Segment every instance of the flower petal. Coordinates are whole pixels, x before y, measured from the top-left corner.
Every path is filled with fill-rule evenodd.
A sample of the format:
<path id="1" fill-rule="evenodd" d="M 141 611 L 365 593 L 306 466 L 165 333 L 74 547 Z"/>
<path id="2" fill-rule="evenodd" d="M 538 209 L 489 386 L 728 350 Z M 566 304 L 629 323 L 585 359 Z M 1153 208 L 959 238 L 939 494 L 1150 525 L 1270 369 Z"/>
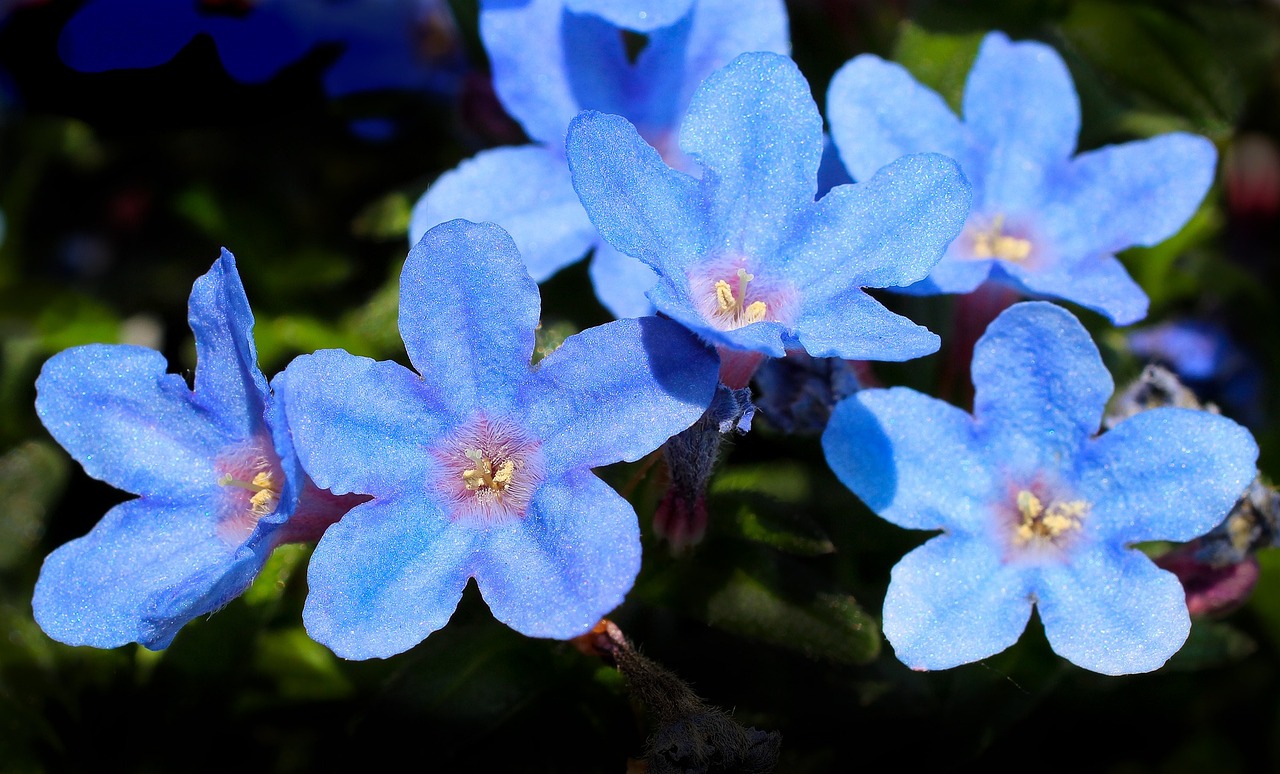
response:
<path id="1" fill-rule="evenodd" d="M 998 274 L 1003 274 L 1014 280 L 1014 284 L 1034 296 L 1052 297 L 1070 301 L 1105 315 L 1116 325 L 1127 325 L 1145 318 L 1150 301 L 1140 286 L 1133 280 L 1119 260 L 1110 255 L 1097 255 L 1052 273 L 1023 270 L 1017 266 L 1002 261 Z"/>
<path id="2" fill-rule="evenodd" d="M 229 436 L 244 438 L 250 437 L 262 427 L 268 384 L 258 366 L 253 331 L 254 319 L 232 254 L 224 248 L 210 271 L 194 282 L 189 303 L 189 323 L 194 333 L 197 361 L 194 383 L 196 401 L 209 409 L 213 420 L 219 423 Z"/>
<path id="3" fill-rule="evenodd" d="M 858 288 L 852 288 L 842 293 L 818 299 L 805 298 L 796 329 L 796 335 L 807 353 L 814 357 L 836 357 L 859 360 L 905 361 L 933 353 L 940 348 L 940 337 L 907 318 L 892 312 Z"/>
<path id="4" fill-rule="evenodd" d="M 116 506 L 85 536 L 62 545 L 47 557 L 36 585 L 33 604 L 36 620 L 47 634 L 62 643 L 110 648 L 137 641 L 154 650 L 167 647 L 181 626 L 192 619 L 219 609 L 247 587 L 266 557 L 266 553 L 240 552 L 217 536 L 216 510 L 206 499 L 179 503 L 134 499 Z"/>
<path id="5" fill-rule="evenodd" d="M 945 529 L 972 534 L 980 534 L 989 518 L 990 493 L 995 485 L 973 434 L 973 419 L 964 411 L 945 402 L 906 388 L 862 390 L 837 404 L 821 439 L 826 458 L 838 478 L 876 513 L 893 524 L 912 529 Z"/>
<path id="6" fill-rule="evenodd" d="M 601 16 L 615 26 L 639 32 L 648 32 L 670 25 L 689 12 L 693 0 L 564 0 L 565 7 L 570 11 L 583 14 L 587 13 Z"/>
<path id="7" fill-rule="evenodd" d="M 1148 558 L 1135 550 L 1095 550 L 1067 564 L 1045 567 L 1035 589 L 1040 614 L 1049 643 L 1055 652 L 1081 667 L 1109 675 L 1149 672 L 1162 666 L 1184 643 L 1191 627 L 1183 587 L 1173 574 L 1160 569 Z"/>
<path id="8" fill-rule="evenodd" d="M 324 533 L 311 558 L 308 570 L 308 594 L 302 615 L 309 635 L 345 659 L 385 658 L 407 650 L 447 623 L 458 603 L 471 572 L 484 533 L 452 524 L 422 489 L 419 493 L 404 489 L 395 500 L 377 500 L 355 507 Z"/>
<path id="9" fill-rule="evenodd" d="M 831 132 L 843 163 L 855 180 L 869 180 L 881 167 L 908 153 L 940 153 L 955 159 L 966 169 L 974 164 L 960 120 L 937 93 L 921 85 L 900 65 L 865 53 L 849 61 L 836 72 L 828 89 L 827 111 Z"/>
<path id="10" fill-rule="evenodd" d="M 430 464 L 424 447 L 460 416 L 450 415 L 451 399 L 402 366 L 391 362 L 378 362 L 337 350 L 322 350 L 295 358 L 276 380 L 277 391 L 284 403 L 298 458 L 319 488 L 332 490 L 334 494 L 359 493 L 388 498 L 410 482 L 424 481 Z"/>
<path id="11" fill-rule="evenodd" d="M 516 384 L 527 376 L 535 342 L 535 329 L 539 321 L 540 299 L 537 285 L 532 281 L 510 236 L 498 226 L 455 220 L 434 227 L 411 249 L 401 275 L 399 325 L 409 358 L 432 394 L 447 397 L 450 405 L 459 409 L 483 407 L 495 415 L 505 413 Z"/>
<path id="12" fill-rule="evenodd" d="M 582 257 L 599 238 L 573 188 L 567 164 L 560 155 L 536 145 L 483 151 L 442 176 L 432 184 L 415 205 L 409 232 L 411 244 L 416 243 L 432 227 L 455 218 L 495 223 L 510 233 L 534 282 L 542 282 L 560 269 Z"/>
<path id="13" fill-rule="evenodd" d="M 1231 420 L 1206 412 L 1168 407 L 1148 410 L 1127 418 L 1089 444 L 1080 459 L 1078 494 L 1092 504 L 1091 519 L 1096 520 L 1099 539 L 1116 544 L 1153 540 L 1188 541 L 1209 531 L 1223 520 L 1256 475 L 1257 447 L 1248 431 Z"/>
<path id="14" fill-rule="evenodd" d="M 1036 207 L 1045 184 L 1045 176 L 1069 159 L 1075 149 L 1080 123 L 1079 101 L 1069 72 L 1058 52 L 1039 42 L 1012 42 L 1001 32 L 988 33 L 969 74 L 964 95 L 964 119 L 975 147 L 989 149 L 981 174 L 975 171 L 983 196 L 975 198 L 974 210 L 1018 210 Z"/>
<path id="15" fill-rule="evenodd" d="M 629 122 L 618 116 L 586 111 L 571 121 L 566 145 L 573 183 L 585 209 L 601 235 L 620 252 L 636 257 L 662 274 L 678 273 L 707 250 L 706 222 L 697 179 L 668 168 L 655 149 L 643 140 Z"/>
<path id="16" fill-rule="evenodd" d="M 530 431 L 541 439 L 549 477 L 575 467 L 595 467 L 624 460 L 633 462 L 661 446 L 668 438 L 693 424 L 710 404 L 718 379 L 719 360 L 713 352 L 679 324 L 655 317 L 622 320 L 589 329 L 571 337 L 539 363 L 532 377 L 522 386 L 520 399 Z"/>
<path id="17" fill-rule="evenodd" d="M 1033 608 L 1024 577 L 1016 568 L 1002 563 L 986 542 L 959 536 L 944 535 L 935 537 L 906 555 L 893 569 L 883 608 L 883 630 L 898 659 L 916 671 L 944 669 L 986 658 L 1014 645 L 1025 628 Z"/>
<path id="18" fill-rule="evenodd" d="M 717 224 L 733 243 L 718 247 L 751 255 L 770 255 L 793 218 L 795 209 L 814 200 L 817 192 L 817 174 L 823 150 L 822 121 L 803 75 L 788 57 L 765 52 L 744 54 L 706 78 L 692 100 L 681 130 L 681 147 L 706 169 L 703 182 L 714 198 Z"/>
<path id="19" fill-rule="evenodd" d="M 1040 472 L 1066 471 L 1087 439 L 1098 430 L 1103 410 L 1115 387 L 1088 333 L 1075 317 L 1063 308 L 1044 302 L 1024 302 L 1009 307 L 994 320 L 975 346 L 971 370 L 975 390 L 974 411 L 979 434 L 989 449 L 989 458 L 1011 466 L 1005 471 L 1015 478 Z"/>
<path id="20" fill-rule="evenodd" d="M 89 345 L 62 351 L 46 362 L 37 381 L 36 411 L 51 434 L 91 476 L 135 494 L 169 498 L 216 487 L 214 459 L 219 451 L 232 440 L 211 420 L 210 413 L 195 404 L 194 397 L 180 375 L 167 373 L 165 357 L 153 350 L 126 345 Z"/>
<path id="21" fill-rule="evenodd" d="M 631 505 L 587 470 L 573 470 L 562 478 L 544 483 L 534 498 L 525 519 L 492 531 L 475 573 L 477 584 L 495 617 L 527 636 L 567 639 L 582 634 L 622 602 L 639 571 L 641 551 L 638 522 Z"/>
<path id="22" fill-rule="evenodd" d="M 651 269 L 639 260 L 620 252 L 608 243 L 598 242 L 589 265 L 589 274 L 598 299 L 616 318 L 641 317 L 654 314 L 655 309 L 645 293 L 657 283 L 658 278 Z"/>

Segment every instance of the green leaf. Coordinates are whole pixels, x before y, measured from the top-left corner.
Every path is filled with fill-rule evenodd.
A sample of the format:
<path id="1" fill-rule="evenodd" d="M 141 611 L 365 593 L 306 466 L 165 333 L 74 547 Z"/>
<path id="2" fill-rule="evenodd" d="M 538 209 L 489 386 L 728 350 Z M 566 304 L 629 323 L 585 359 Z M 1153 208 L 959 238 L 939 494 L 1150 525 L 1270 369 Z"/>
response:
<path id="1" fill-rule="evenodd" d="M 339 659 L 328 649 L 311 639 L 302 627 L 279 631 L 269 631 L 259 634 L 254 659 L 256 669 L 265 677 L 276 685 L 276 695 L 286 700 L 309 700 L 340 699 L 352 693 L 352 686 L 342 672 Z"/>
<path id="2" fill-rule="evenodd" d="M 1254 639 L 1239 629 L 1226 623 L 1202 619 L 1193 619 L 1192 627 L 1186 643 L 1166 664 L 1165 669 L 1176 671 L 1195 671 L 1218 667 L 1243 659 L 1256 651 L 1258 646 Z"/>
<path id="3" fill-rule="evenodd" d="M 0 521 L 0 569 L 13 569 L 27 563 L 44 533 L 46 517 L 62 492 L 66 482 L 69 466 L 66 456 L 51 444 L 42 441 L 30 440 L 12 449 L 0 458 L 0 502 L 4 503 L 4 514 Z"/>
<path id="4" fill-rule="evenodd" d="M 932 31 L 907 21 L 902 27 L 892 58 L 911 72 L 920 83 L 939 93 L 958 115 L 961 111 L 963 92 L 969 69 L 976 56 L 985 32 L 956 33 Z"/>

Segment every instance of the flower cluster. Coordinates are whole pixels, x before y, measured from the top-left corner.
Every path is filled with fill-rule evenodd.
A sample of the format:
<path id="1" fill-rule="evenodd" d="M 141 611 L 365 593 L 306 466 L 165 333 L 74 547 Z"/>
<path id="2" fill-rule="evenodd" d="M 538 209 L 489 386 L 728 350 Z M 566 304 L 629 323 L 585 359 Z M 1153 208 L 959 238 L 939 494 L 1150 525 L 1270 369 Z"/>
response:
<path id="1" fill-rule="evenodd" d="M 1218 526 L 1255 477 L 1257 449 L 1248 431 L 1218 413 L 1170 408 L 1146 410 L 1099 430 L 1114 385 L 1086 329 L 1068 310 L 1041 299 L 1009 306 L 973 349 L 973 413 L 905 387 L 873 388 L 860 361 L 908 361 L 937 351 L 943 340 L 869 291 L 966 294 L 993 282 L 1029 296 L 1073 302 L 1123 325 L 1144 317 L 1148 299 L 1115 258 L 1118 250 L 1165 241 L 1194 213 L 1210 184 L 1217 154 L 1209 140 L 1180 132 L 1075 155 L 1080 107 L 1064 62 L 1049 46 L 988 34 L 967 79 L 963 121 L 898 65 L 860 55 L 837 72 L 826 102 L 832 140 L 855 183 L 820 184 L 826 135 L 806 77 L 788 55 L 787 18 L 781 0 L 484 0 L 478 21 L 499 97 L 533 142 L 483 151 L 437 179 L 415 206 L 399 293 L 399 330 L 409 366 L 328 348 L 298 355 L 269 383 L 258 367 L 248 301 L 229 252 L 195 283 L 189 309 L 199 363 L 191 388 L 153 350 L 121 345 L 87 345 L 51 357 L 38 379 L 37 411 L 51 434 L 94 476 L 136 495 L 47 559 L 35 591 L 35 617 L 50 636 L 75 645 L 167 647 L 184 623 L 218 609 L 247 588 L 277 544 L 314 541 L 303 618 L 309 635 L 345 659 L 392 657 L 446 625 L 471 580 L 497 619 L 528 636 L 567 639 L 583 635 L 624 601 L 641 568 L 641 525 L 633 505 L 592 471 L 662 450 L 673 491 L 652 521 L 687 546 L 700 538 L 721 435 L 748 432 L 758 409 L 777 432 L 817 433 L 835 475 L 881 517 L 907 529 L 942 530 L 893 568 L 883 608 L 883 629 L 900 660 L 916 669 L 942 669 L 988 657 L 1015 643 L 1036 607 L 1053 649 L 1078 666 L 1109 674 L 1155 670 L 1183 645 L 1190 622 L 1183 586 L 1133 544 L 1192 541 Z M 547 354 L 535 348 L 542 304 L 537 284 L 590 251 L 598 300 L 619 319 L 575 333 Z M 242 30 L 231 20 L 171 9 L 190 29 Z M 112 3 L 96 0 L 81 13 L 103 15 Z"/>

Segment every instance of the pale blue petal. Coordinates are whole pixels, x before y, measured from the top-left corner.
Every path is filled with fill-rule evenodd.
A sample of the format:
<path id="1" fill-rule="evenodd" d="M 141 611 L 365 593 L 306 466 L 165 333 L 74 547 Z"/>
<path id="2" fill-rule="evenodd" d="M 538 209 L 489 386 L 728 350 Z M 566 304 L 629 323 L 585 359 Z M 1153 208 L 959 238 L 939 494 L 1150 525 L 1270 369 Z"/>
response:
<path id="1" fill-rule="evenodd" d="M 618 319 L 640 317 L 654 314 L 655 309 L 647 297 L 647 291 L 657 283 L 658 278 L 651 269 L 639 260 L 626 255 L 604 242 L 598 242 L 589 265 L 589 273 L 598 301 Z"/>
<path id="2" fill-rule="evenodd" d="M 1014 305 L 1000 314 L 976 344 L 971 369 L 975 393 L 974 403 L 978 432 L 989 448 L 989 459 L 1008 466 L 1006 472 L 1016 478 L 1038 471 L 1065 474 L 1084 442 L 1098 430 L 1104 408 L 1115 387 L 1090 336 L 1078 320 L 1063 308 L 1044 302 L 1025 302 Z"/>
<path id="3" fill-rule="evenodd" d="M 411 244 L 418 242 L 429 228 L 456 218 L 498 224 L 511 235 L 534 282 L 542 282 L 563 267 L 580 259 L 599 238 L 584 210 L 572 185 L 567 164 L 560 155 L 536 145 L 483 151 L 437 179 L 414 206 L 409 233 Z"/>
<path id="4" fill-rule="evenodd" d="M 621 461 L 634 461 L 660 447 L 668 438 L 693 424 L 710 404 L 718 379 L 719 357 L 679 324 L 655 317 L 622 320 L 589 329 L 571 337 L 539 363 L 532 377 L 522 385 L 519 402 L 524 408 L 525 424 L 541 441 L 549 478 L 575 467 L 595 467 Z"/>
<path id="5" fill-rule="evenodd" d="M 852 288 L 839 294 L 815 299 L 804 296 L 795 334 L 806 352 L 815 357 L 836 357 L 859 360 L 904 361 L 931 354 L 939 349 L 941 341 L 938 336 L 908 319 L 889 310 L 858 288 Z"/>
<path id="6" fill-rule="evenodd" d="M 916 82 L 904 67 L 865 53 L 848 62 L 837 71 L 828 90 L 827 113 L 832 135 L 844 164 L 855 180 L 868 180 L 877 170 L 901 156 L 913 153 L 937 152 L 957 160 L 967 170 L 975 166 L 961 122 L 938 94 Z"/>
<path id="7" fill-rule="evenodd" d="M 175 504 L 138 498 L 113 507 L 86 536 L 64 544 L 47 557 L 36 585 L 33 603 L 35 618 L 45 632 L 62 643 L 108 648 L 136 641 L 156 650 L 167 646 L 184 623 L 220 608 L 246 587 L 266 556 L 238 557 L 237 546 L 224 542 L 217 533 L 216 491 L 204 498 Z M 218 582 L 228 577 L 238 581 L 229 588 Z"/>
<path id="8" fill-rule="evenodd" d="M 268 382 L 258 367 L 253 331 L 254 319 L 232 254 L 224 248 L 210 271 L 196 280 L 190 294 L 188 320 L 194 333 L 197 361 L 194 383 L 196 402 L 210 410 L 212 421 L 216 422 L 231 436 L 247 439 L 262 428 Z"/>
<path id="9" fill-rule="evenodd" d="M 975 196 L 975 209 L 1017 211 L 1033 208 L 1039 204 L 1045 187 L 1046 176 L 1053 174 L 1074 153 L 1080 124 L 1079 103 L 1071 77 L 1061 57 L 1049 46 L 1036 42 L 1012 42 L 1001 32 L 987 34 L 966 82 L 963 108 L 965 123 L 975 147 L 987 150 L 982 164 L 982 196 Z"/>
<path id="10" fill-rule="evenodd" d="M 322 350 L 295 358 L 284 371 L 284 388 L 281 392 L 299 460 L 318 486 L 338 494 L 358 493 L 389 497 L 411 482 L 424 481 L 430 466 L 425 448 L 436 437 L 475 410 L 472 406 L 457 406 L 452 399 L 399 364 L 354 356 L 341 350 Z"/>
<path id="11" fill-rule="evenodd" d="M 492 415 L 505 414 L 517 383 L 527 376 L 540 312 L 540 296 L 510 236 L 498 226 L 455 220 L 434 227 L 411 249 L 401 274 L 399 326 L 409 359 L 432 394 L 447 396 L 452 406 L 482 408 Z"/>
<path id="12" fill-rule="evenodd" d="M 717 248 L 752 255 L 770 255 L 791 225 L 797 208 L 815 200 L 823 143 L 822 121 L 803 75 L 789 58 L 763 52 L 745 54 L 706 78 L 692 100 L 681 129 L 681 147 L 705 168 L 703 185 L 713 199 L 718 232 L 727 240 Z"/>
<path id="13" fill-rule="evenodd" d="M 1070 301 L 1105 315 L 1116 325 L 1128 325 L 1146 317 L 1150 301 L 1142 289 L 1132 278 L 1118 259 L 1110 255 L 1098 255 L 1054 271 L 1042 271 L 1026 270 L 1006 262 L 1001 264 L 999 273 L 1006 275 L 1030 295 Z"/>
<path id="14" fill-rule="evenodd" d="M 698 180 L 669 168 L 654 149 L 639 136 L 633 126 L 621 117 L 588 111 L 575 118 L 569 128 L 567 146 L 574 187 L 598 232 L 619 251 L 637 258 L 665 275 L 680 272 L 707 251 L 707 228 Z"/>
<path id="15" fill-rule="evenodd" d="M 587 470 L 575 470 L 560 479 L 546 482 L 537 492 L 524 519 L 492 529 L 475 573 L 477 584 L 496 619 L 529 636 L 565 639 L 584 633 L 623 602 L 640 568 L 641 550 L 637 518 L 630 504 Z"/>
<path id="16" fill-rule="evenodd" d="M 355 507 L 325 532 L 311 557 L 307 574 L 308 593 L 302 616 L 309 636 L 347 659 L 385 658 L 406 651 L 446 624 L 457 605 L 478 558 L 484 533 L 471 528 L 451 523 L 430 497 L 424 483 L 418 491 L 404 489 L 395 500 L 378 500 Z"/>
<path id="17" fill-rule="evenodd" d="M 1201 411 L 1159 407 L 1129 417 L 1093 441 L 1080 457 L 1077 495 L 1091 504 L 1090 519 L 1102 541 L 1117 544 L 1153 540 L 1190 541 L 1218 525 L 1255 477 L 1258 449 L 1249 432 L 1229 419 Z"/>
<path id="18" fill-rule="evenodd" d="M 771 52 L 783 55 L 790 54 L 790 36 L 787 10 L 784 0 L 697 0 L 694 5 L 691 25 L 683 57 L 684 76 L 672 121 L 673 125 L 682 117 L 694 94 L 706 77 L 728 64 L 739 55 L 746 52 Z M 640 66 L 646 66 L 643 51 Z"/>
<path id="19" fill-rule="evenodd" d="M 181 375 L 166 373 L 167 364 L 163 356 L 154 350 L 126 345 L 89 345 L 63 351 L 47 360 L 37 381 L 36 411 L 49 432 L 93 477 L 130 492 L 166 498 L 215 486 L 218 475 L 213 462 L 218 452 L 232 440 L 214 423 L 209 413 L 195 404 L 194 397 Z"/>
<path id="20" fill-rule="evenodd" d="M 1154 246 L 1176 233 L 1193 216 L 1214 180 L 1217 153 L 1214 144 L 1202 137 L 1183 133 L 1170 133 L 1142 141 L 1109 146 L 1076 157 L 1049 191 L 1052 201 L 1045 207 L 1045 224 L 1061 260 L 1072 261 L 1100 254 L 1113 254 L 1134 245 Z"/>
<path id="21" fill-rule="evenodd" d="M 1185 643 L 1190 626 L 1183 587 L 1174 575 L 1158 568 L 1150 559 L 1135 550 L 1094 550 L 1084 554 L 1077 554 L 1070 563 L 1042 568 L 1040 582 L 1036 584 L 1039 611 L 1049 643 L 1056 653 L 1083 668 L 1109 675 L 1149 672 L 1160 667 Z"/>
<path id="22" fill-rule="evenodd" d="M 688 13 L 693 0 L 564 0 L 565 9 L 577 13 L 586 13 L 598 15 L 618 27 L 639 32 L 649 32 L 670 25 Z"/>
<path id="23" fill-rule="evenodd" d="M 972 419 L 966 412 L 947 403 L 907 388 L 864 389 L 837 404 L 821 439 L 827 462 L 840 480 L 882 518 L 903 527 L 913 529 L 946 529 L 973 535 L 981 534 L 990 518 L 989 504 L 997 486 L 973 435 Z"/>
<path id="24" fill-rule="evenodd" d="M 933 269 L 926 279 L 905 288 L 900 288 L 901 292 L 914 295 L 955 294 L 962 294 L 974 291 L 991 275 L 995 260 L 975 260 L 961 254 L 954 244 Z"/>
<path id="25" fill-rule="evenodd" d="M 1015 567 L 1003 563 L 986 542 L 966 537 L 943 535 L 932 539 L 905 556 L 893 569 L 883 608 L 883 630 L 898 659 L 914 670 L 945 669 L 987 658 L 1013 645 L 1024 631 L 1033 606 L 1024 576 Z"/>

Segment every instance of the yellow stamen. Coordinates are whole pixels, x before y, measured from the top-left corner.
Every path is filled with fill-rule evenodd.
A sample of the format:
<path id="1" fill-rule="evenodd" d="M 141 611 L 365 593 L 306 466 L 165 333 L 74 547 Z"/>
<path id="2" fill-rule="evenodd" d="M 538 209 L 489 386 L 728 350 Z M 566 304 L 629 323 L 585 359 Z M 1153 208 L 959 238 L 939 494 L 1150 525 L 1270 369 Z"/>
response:
<path id="1" fill-rule="evenodd" d="M 718 280 L 714 286 L 719 314 L 733 318 L 735 328 L 762 321 L 766 318 L 768 310 L 767 305 L 760 300 L 745 305 L 748 285 L 756 277 L 740 267 L 737 272 L 738 286 L 736 294 L 730 283 L 724 280 Z"/>
<path id="2" fill-rule="evenodd" d="M 220 478 L 218 482 L 220 486 L 233 486 L 251 492 L 250 502 L 250 510 L 255 516 L 262 517 L 273 511 L 278 503 L 280 489 L 275 483 L 274 478 L 270 471 L 259 471 L 249 483 L 236 478 L 229 474 Z"/>
<path id="3" fill-rule="evenodd" d="M 1053 541 L 1069 531 L 1080 529 L 1083 518 L 1088 508 L 1088 504 L 1082 500 L 1062 501 L 1052 501 L 1047 508 L 1038 497 L 1030 491 L 1023 490 L 1018 493 L 1016 504 L 1021 517 L 1015 532 L 1016 541 L 1023 545 L 1034 541 L 1038 542 Z"/>
<path id="4" fill-rule="evenodd" d="M 516 468 L 514 461 L 508 460 L 501 463 L 495 473 L 493 462 L 485 456 L 480 449 L 469 449 L 464 452 L 465 456 L 472 461 L 474 467 L 463 471 L 461 476 L 468 491 L 474 491 L 480 489 L 495 491 L 501 493 L 510 484 Z"/>
<path id="5" fill-rule="evenodd" d="M 1028 258 L 1033 247 L 1029 240 L 1003 234 L 1004 215 L 997 215 L 988 229 L 978 230 L 973 234 L 972 249 L 973 257 L 979 259 L 993 258 L 1018 262 Z"/>

